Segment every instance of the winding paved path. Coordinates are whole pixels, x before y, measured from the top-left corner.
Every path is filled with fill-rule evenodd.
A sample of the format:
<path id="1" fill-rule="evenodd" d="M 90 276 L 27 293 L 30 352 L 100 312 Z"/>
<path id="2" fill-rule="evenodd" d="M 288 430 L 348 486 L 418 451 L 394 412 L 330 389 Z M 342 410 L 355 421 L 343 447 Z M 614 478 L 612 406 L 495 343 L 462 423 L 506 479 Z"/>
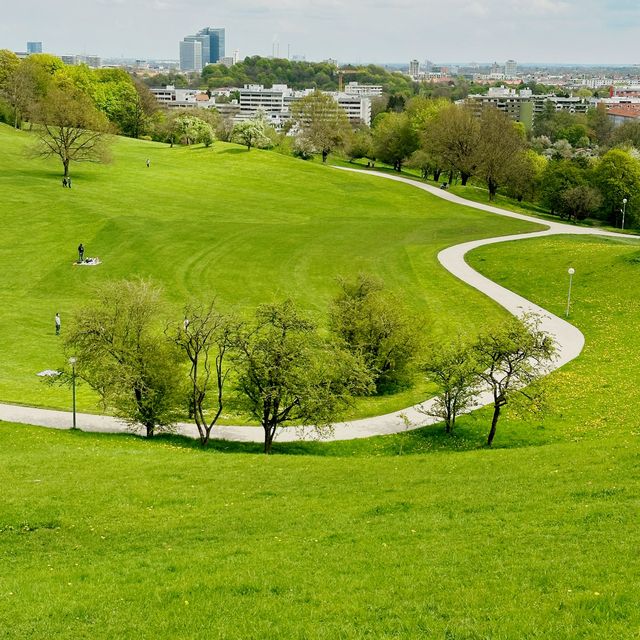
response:
<path id="1" fill-rule="evenodd" d="M 478 273 L 465 262 L 466 253 L 480 246 L 502 242 L 555 235 L 589 235 L 622 238 L 639 238 L 631 235 L 542 220 L 489 205 L 469 201 L 444 190 L 399 176 L 342 167 L 341 170 L 356 172 L 407 184 L 454 203 L 491 213 L 547 226 L 546 230 L 536 232 L 490 238 L 467 242 L 444 249 L 438 255 L 438 259 L 444 268 L 463 281 L 491 298 L 517 317 L 529 312 L 537 313 L 541 318 L 541 328 L 555 338 L 558 348 L 558 356 L 553 365 L 554 370 L 580 355 L 584 345 L 584 336 L 576 327 Z M 435 423 L 437 419 L 426 416 L 423 412 L 433 400 L 394 413 L 335 425 L 330 440 L 346 440 L 394 433 Z M 0 404 L 0 420 L 61 429 L 71 429 L 72 413 L 4 404 Z M 128 430 L 126 425 L 112 417 L 88 414 L 77 414 L 77 424 L 82 430 L 98 432 L 123 432 Z M 263 442 L 262 427 L 219 426 L 214 428 L 213 437 L 244 442 Z M 301 439 L 303 434 L 295 428 L 280 429 L 277 441 L 293 441 Z M 194 424 L 180 423 L 178 433 L 192 437 L 198 437 Z M 478 395 L 477 406 L 483 406 L 491 402 L 490 393 Z"/>

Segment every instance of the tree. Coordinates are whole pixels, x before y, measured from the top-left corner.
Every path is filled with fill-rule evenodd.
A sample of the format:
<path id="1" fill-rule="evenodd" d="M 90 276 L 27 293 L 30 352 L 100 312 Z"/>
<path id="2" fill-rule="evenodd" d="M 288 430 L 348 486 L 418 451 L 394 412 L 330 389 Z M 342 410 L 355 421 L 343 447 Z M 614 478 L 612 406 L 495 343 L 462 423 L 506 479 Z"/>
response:
<path id="1" fill-rule="evenodd" d="M 573 219 L 579 221 L 585 220 L 601 206 L 602 202 L 602 196 L 598 190 L 587 185 L 579 185 L 567 189 L 561 193 L 562 210 L 569 220 Z"/>
<path id="2" fill-rule="evenodd" d="M 487 446 L 491 446 L 495 436 L 497 425 L 502 409 L 515 393 L 526 394 L 525 387 L 530 385 L 545 373 L 547 365 L 555 356 L 555 346 L 553 338 L 539 328 L 540 322 L 536 316 L 529 314 L 520 319 L 512 317 L 492 331 L 480 336 L 474 348 L 477 356 L 479 377 L 491 390 L 494 408 L 491 425 L 487 440 Z"/>
<path id="3" fill-rule="evenodd" d="M 434 181 L 438 181 L 442 171 L 441 160 L 429 152 L 422 148 L 415 150 L 405 164 L 409 167 L 420 170 L 423 179 L 427 179 L 431 173 Z"/>
<path id="4" fill-rule="evenodd" d="M 181 374 L 176 350 L 158 329 L 157 317 L 161 299 L 161 291 L 149 282 L 142 280 L 109 281 L 96 291 L 96 300 L 76 312 L 65 345 L 67 353 L 77 358 L 76 373 L 100 395 L 105 405 L 114 407 L 117 415 L 131 425 L 141 424 L 145 427 L 147 436 L 151 438 L 158 429 L 170 428 L 178 417 L 181 398 Z"/>
<path id="5" fill-rule="evenodd" d="M 332 302 L 329 314 L 330 329 L 352 354 L 362 358 L 373 378 L 378 394 L 407 382 L 413 372 L 413 367 L 422 347 L 422 338 L 419 323 L 398 298 L 385 290 L 382 281 L 368 275 L 360 274 L 355 281 L 339 279 L 339 292 Z"/>
<path id="6" fill-rule="evenodd" d="M 612 223 L 617 224 L 623 204 L 623 199 L 627 199 L 626 212 L 629 221 L 635 222 L 636 211 L 638 210 L 638 194 L 640 190 L 640 162 L 628 152 L 622 149 L 612 149 L 600 158 L 593 171 L 595 185 L 599 188 L 603 199 L 602 209 Z"/>
<path id="7" fill-rule="evenodd" d="M 406 113 L 399 113 L 391 112 L 380 115 L 377 120 L 373 132 L 373 149 L 375 157 L 388 164 L 392 165 L 396 171 L 401 171 L 403 163 L 418 147 L 418 140 L 417 135 L 411 124 L 409 117 Z"/>
<path id="8" fill-rule="evenodd" d="M 38 124 L 37 133 L 39 143 L 34 152 L 43 157 L 59 157 L 63 165 L 65 178 L 69 175 L 69 166 L 71 162 L 105 162 L 109 159 L 107 145 L 110 128 L 108 121 L 92 104 L 89 98 L 80 92 L 53 87 L 49 92 L 46 98 L 39 103 L 36 111 Z"/>
<path id="9" fill-rule="evenodd" d="M 316 91 L 293 103 L 292 108 L 292 120 L 298 136 L 304 140 L 316 153 L 321 153 L 323 164 L 332 151 L 343 146 L 351 132 L 351 128 L 345 111 L 332 96 L 320 91 Z"/>
<path id="10" fill-rule="evenodd" d="M 189 403 L 198 431 L 202 446 L 207 446 L 213 428 L 222 413 L 224 404 L 224 388 L 230 372 L 230 367 L 227 362 L 229 350 L 232 346 L 239 327 L 236 321 L 216 309 L 215 302 L 206 305 L 196 302 L 185 307 L 185 320 L 172 330 L 172 340 L 187 358 L 190 365 L 190 386 Z M 205 416 L 210 406 L 213 413 L 212 417 Z M 209 399 L 213 394 L 214 400 Z"/>
<path id="11" fill-rule="evenodd" d="M 267 134 L 268 125 L 262 113 L 259 112 L 255 117 L 249 120 L 236 123 L 232 129 L 231 140 L 238 143 L 246 146 L 249 152 L 252 147 L 265 148 L 271 145 L 271 139 Z"/>
<path id="12" fill-rule="evenodd" d="M 28 115 L 33 108 L 36 97 L 36 83 L 30 68 L 25 63 L 9 69 L 1 90 L 1 97 L 10 107 L 13 117 L 13 125 L 15 129 L 21 129 L 23 121 Z"/>
<path id="13" fill-rule="evenodd" d="M 445 430 L 448 434 L 453 432 L 457 416 L 461 413 L 475 405 L 475 396 L 479 381 L 477 361 L 473 347 L 464 344 L 459 337 L 456 341 L 448 343 L 438 343 L 430 348 L 430 357 L 422 368 L 429 378 L 439 385 L 439 392 L 431 408 L 423 410 L 426 414 L 443 420 L 445 424 Z"/>
<path id="14" fill-rule="evenodd" d="M 640 150 L 640 122 L 635 120 L 631 120 L 633 121 L 625 122 L 613 130 L 610 140 L 613 145 L 630 145 Z"/>
<path id="15" fill-rule="evenodd" d="M 348 138 L 345 147 L 345 153 L 350 162 L 356 159 L 372 157 L 372 137 L 371 130 L 367 127 L 363 125 L 355 130 Z"/>
<path id="16" fill-rule="evenodd" d="M 510 196 L 515 198 L 520 202 L 524 199 L 532 201 L 535 197 L 537 191 L 540 185 L 543 173 L 547 164 L 546 158 L 538 154 L 531 149 L 524 150 L 517 154 L 507 171 L 506 180 L 507 191 Z"/>
<path id="17" fill-rule="evenodd" d="M 598 144 L 603 146 L 608 144 L 614 131 L 614 126 L 607 112 L 606 104 L 599 102 L 596 108 L 592 108 L 587 111 L 587 123 L 591 131 L 593 137 Z"/>
<path id="18" fill-rule="evenodd" d="M 540 185 L 540 195 L 541 203 L 550 210 L 551 214 L 556 214 L 563 215 L 565 210 L 565 203 L 562 198 L 562 195 L 566 190 L 586 184 L 586 179 L 584 171 L 572 161 L 568 160 L 552 160 L 546 166 L 542 174 Z"/>
<path id="19" fill-rule="evenodd" d="M 211 146 L 215 139 L 215 135 L 212 126 L 200 118 L 194 115 L 183 114 L 176 117 L 173 122 L 173 126 L 177 132 L 179 141 L 183 144 L 189 145 L 202 143 L 207 147 Z"/>
<path id="20" fill-rule="evenodd" d="M 446 170 L 452 170 L 460 173 L 462 186 L 466 186 L 468 179 L 475 173 L 477 158 L 475 151 L 478 141 L 480 125 L 469 108 L 453 105 L 449 105 L 446 109 L 442 109 L 427 125 L 424 131 L 424 138 L 423 145 L 432 155 L 440 159 L 440 165 Z"/>
<path id="21" fill-rule="evenodd" d="M 489 193 L 489 199 L 493 201 L 499 186 L 505 182 L 512 162 L 524 148 L 524 140 L 521 132 L 509 118 L 508 116 L 493 107 L 485 107 L 481 113 L 479 131 L 474 156 L 477 169 L 476 174 L 485 180 Z"/>
<path id="22" fill-rule="evenodd" d="M 278 305 L 262 305 L 256 312 L 253 327 L 244 331 L 239 341 L 239 388 L 246 399 L 249 411 L 261 424 L 264 430 L 264 452 L 269 454 L 278 428 L 288 423 L 296 422 L 311 426 L 321 432 L 331 426 L 341 408 L 347 404 L 353 394 L 365 393 L 369 389 L 370 379 L 364 367 L 351 355 L 320 339 L 313 323 L 302 316 L 290 300 Z"/>

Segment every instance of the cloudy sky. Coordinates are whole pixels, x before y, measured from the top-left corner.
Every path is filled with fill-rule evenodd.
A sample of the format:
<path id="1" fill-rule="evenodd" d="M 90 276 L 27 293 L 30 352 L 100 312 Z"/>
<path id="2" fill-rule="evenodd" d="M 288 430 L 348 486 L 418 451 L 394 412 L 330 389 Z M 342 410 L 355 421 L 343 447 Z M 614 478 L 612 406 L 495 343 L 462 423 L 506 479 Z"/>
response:
<path id="1" fill-rule="evenodd" d="M 277 41 L 280 55 L 303 55 L 311 61 L 332 57 L 344 62 L 405 62 L 413 58 L 438 62 L 500 62 L 512 57 L 520 62 L 640 64 L 640 0 L 410 0 L 19 0 L 3 10 L 0 22 L 0 49 L 25 50 L 27 40 L 43 41 L 45 50 L 56 54 L 75 53 L 96 54 L 105 57 L 178 58 L 178 40 L 204 26 L 226 27 L 228 55 L 237 48 L 241 55 L 270 55 Z"/>

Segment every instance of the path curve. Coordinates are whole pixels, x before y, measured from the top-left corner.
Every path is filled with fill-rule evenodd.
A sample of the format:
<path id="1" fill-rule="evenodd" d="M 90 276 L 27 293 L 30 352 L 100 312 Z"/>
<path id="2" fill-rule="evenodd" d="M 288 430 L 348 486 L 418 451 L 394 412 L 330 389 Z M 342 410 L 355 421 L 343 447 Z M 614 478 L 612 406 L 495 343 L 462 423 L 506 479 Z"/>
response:
<path id="1" fill-rule="evenodd" d="M 548 229 L 535 232 L 481 239 L 452 246 L 439 252 L 438 259 L 444 268 L 464 282 L 485 294 L 518 318 L 531 311 L 541 316 L 541 329 L 553 336 L 558 346 L 557 357 L 551 370 L 555 370 L 578 356 L 584 347 L 584 336 L 576 327 L 526 299 L 488 279 L 470 267 L 464 259 L 468 252 L 478 247 L 502 242 L 555 235 L 587 235 L 634 239 L 638 236 L 582 227 L 551 221 L 547 221 L 480 203 L 473 202 L 436 187 L 400 176 L 352 168 L 339 169 L 404 183 L 456 204 L 503 216 L 543 225 Z M 434 400 L 430 400 L 397 412 L 375 417 L 335 424 L 333 432 L 326 440 L 346 440 L 391 434 L 436 423 L 437 419 L 424 415 Z M 6 404 L 0 404 L 0 420 L 59 429 L 69 429 L 72 425 L 72 413 Z M 129 427 L 113 417 L 79 413 L 77 417 L 77 425 L 84 431 L 115 433 L 130 431 Z M 263 442 L 264 434 L 261 427 L 218 426 L 212 433 L 214 438 L 244 442 Z M 291 427 L 279 430 L 276 440 L 283 442 L 303 439 L 307 435 L 299 429 Z M 178 433 L 194 438 L 199 437 L 195 425 L 181 422 L 177 428 Z M 477 406 L 491 404 L 491 395 L 485 391 L 476 398 Z"/>

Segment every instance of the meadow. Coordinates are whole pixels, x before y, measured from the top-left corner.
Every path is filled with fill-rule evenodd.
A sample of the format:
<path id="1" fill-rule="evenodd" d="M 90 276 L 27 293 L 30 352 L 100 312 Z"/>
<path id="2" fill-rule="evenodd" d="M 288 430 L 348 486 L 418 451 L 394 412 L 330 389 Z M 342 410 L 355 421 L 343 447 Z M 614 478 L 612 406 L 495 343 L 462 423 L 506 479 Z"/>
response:
<path id="1" fill-rule="evenodd" d="M 293 298 L 322 325 L 330 299 L 337 291 L 336 276 L 352 277 L 361 272 L 375 273 L 424 318 L 425 332 L 435 334 L 476 333 L 488 322 L 504 316 L 502 311 L 443 271 L 435 261 L 439 249 L 466 239 L 534 230 L 536 225 L 462 209 L 405 185 L 388 184 L 371 177 L 345 174 L 332 168 L 230 144 L 216 143 L 213 148 L 184 148 L 119 138 L 115 141 L 111 165 L 72 164 L 73 188 L 62 188 L 59 162 L 29 159 L 26 154 L 33 136 L 2 125 L 0 129 L 0 193 L 2 197 L 3 232 L 0 248 L 0 301 L 3 311 L 0 327 L 0 400 L 67 409 L 69 390 L 43 385 L 36 372 L 59 368 L 64 360 L 54 329 L 54 313 L 61 312 L 63 334 L 74 311 L 91 303 L 92 289 L 102 281 L 138 275 L 151 278 L 165 288 L 170 309 L 157 311 L 160 323 L 170 316 L 179 321 L 183 304 L 194 296 L 216 296 L 221 305 L 247 314 L 259 304 Z M 373 415 L 405 407 L 426 397 L 425 383 L 395 396 L 363 400 L 353 415 Z M 100 256 L 99 267 L 72 267 L 80 241 L 86 246 L 86 256 Z M 100 411 L 94 396 L 81 387 L 78 406 L 85 411 Z"/>
<path id="2" fill-rule="evenodd" d="M 640 637 L 640 555 L 638 448 L 639 360 L 640 242 L 580 237 L 549 237 L 486 246 L 469 254 L 469 262 L 486 275 L 557 314 L 565 312 L 568 266 L 576 268 L 570 319 L 587 337 L 583 355 L 549 376 L 549 410 L 542 416 L 518 416 L 508 409 L 499 424 L 493 451 L 483 447 L 490 418 L 486 409 L 460 419 L 453 437 L 444 436 L 442 425 L 358 442 L 275 444 L 272 457 L 259 454 L 259 446 L 217 442 L 205 452 L 192 441 L 166 436 L 149 441 L 131 436 L 52 431 L 20 425 L 0 423 L 0 638 L 174 638 L 287 639 L 436 638 L 446 640 L 631 639 Z M 387 280 L 416 293 L 412 303 L 423 309 L 442 336 L 460 327 L 472 334 L 504 316 L 502 310 L 447 276 L 435 263 L 436 247 L 516 228 L 511 222 L 438 202 L 412 188 L 348 174 L 261 154 L 243 156 L 220 144 L 216 150 L 172 150 L 120 140 L 129 171 L 153 152 L 152 172 L 165 152 L 172 158 L 170 171 L 199 154 L 222 172 L 226 162 L 242 161 L 276 167 L 299 185 L 319 183 L 329 216 L 328 188 L 362 188 L 353 203 L 382 200 L 389 205 L 358 227 L 353 219 L 289 225 L 294 236 L 310 224 L 328 242 L 353 244 L 365 265 L 384 270 Z M 64 242 L 50 238 L 49 261 L 64 248 L 64 260 L 42 271 L 49 284 L 38 290 L 17 267 L 12 273 L 21 282 L 12 295 L 51 357 L 57 354 L 51 321 L 38 323 L 56 282 L 70 308 L 82 300 L 93 280 L 126 274 L 111 258 L 94 271 L 69 269 L 77 241 L 69 234 Z M 333 286 L 320 276 L 324 250 L 318 245 L 309 259 L 291 243 L 291 258 L 318 270 L 297 293 L 284 267 L 273 294 L 290 293 L 320 318 Z M 130 255 L 130 269 L 164 281 L 175 305 L 199 280 L 181 269 L 181 260 L 147 262 Z M 261 299 L 230 285 L 226 290 L 206 268 L 198 276 L 220 286 L 226 301 L 246 309 Z M 15 365 L 16 389 L 3 371 L 5 392 L 43 402 L 21 367 Z M 21 356 L 13 341 L 29 342 L 5 328 L 11 286 L 3 281 L 2 353 Z M 117 162 L 111 167 L 82 168 L 77 177 L 78 190 L 103 183 L 103 171 L 117 172 Z M 129 256 L 94 220 L 95 233 L 109 248 L 100 256 Z M 40 191 L 58 199 L 51 166 L 42 167 Z M 58 203 L 58 216 L 69 231 L 80 216 Z M 365 255 L 367 245 L 383 250 L 389 240 L 395 243 L 384 259 Z M 108 223 L 129 230 L 133 223 L 114 213 Z M 386 238 L 366 237 L 368 224 L 386 229 Z M 252 250 L 266 261 L 271 247 L 255 243 Z M 27 196 L 26 177 L 17 170 L 14 180 Z M 279 237 L 270 222 L 263 231 L 275 243 Z M 360 233 L 356 238 L 340 237 L 335 227 Z M 243 171 L 237 166 L 224 177 L 230 183 Z M 28 350 L 22 364 L 34 367 L 34 352 Z M 117 208 L 105 203 L 96 219 Z M 179 224 L 165 238 L 182 237 Z M 37 313 L 24 303 L 31 293 Z"/>

